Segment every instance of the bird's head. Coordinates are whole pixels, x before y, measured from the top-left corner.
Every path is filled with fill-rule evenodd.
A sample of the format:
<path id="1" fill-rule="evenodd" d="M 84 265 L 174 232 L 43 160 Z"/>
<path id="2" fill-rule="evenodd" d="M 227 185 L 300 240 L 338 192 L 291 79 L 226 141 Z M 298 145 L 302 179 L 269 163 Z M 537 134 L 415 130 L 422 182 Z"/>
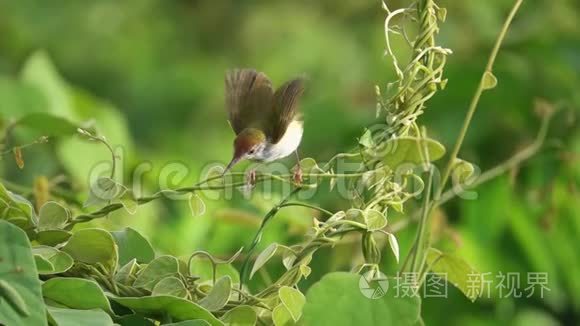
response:
<path id="1" fill-rule="evenodd" d="M 253 128 L 247 128 L 238 134 L 234 141 L 234 155 L 232 159 L 224 171 L 224 174 L 234 166 L 238 161 L 245 159 L 254 159 L 260 157 L 266 145 L 266 137 L 263 131 Z"/>

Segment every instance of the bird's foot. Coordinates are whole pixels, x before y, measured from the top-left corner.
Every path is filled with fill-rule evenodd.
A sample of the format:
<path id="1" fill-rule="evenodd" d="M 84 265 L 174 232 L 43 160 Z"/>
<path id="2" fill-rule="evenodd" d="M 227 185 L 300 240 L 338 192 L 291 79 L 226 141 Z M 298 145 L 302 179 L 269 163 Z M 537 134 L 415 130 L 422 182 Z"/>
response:
<path id="1" fill-rule="evenodd" d="M 303 175 L 302 170 L 299 165 L 295 170 L 293 176 L 293 180 L 295 184 L 301 185 L 303 181 Z"/>
<path id="2" fill-rule="evenodd" d="M 256 175 L 256 171 L 255 169 L 251 169 L 246 175 L 246 180 L 248 185 L 253 186 L 256 184 L 256 179 L 257 179 Z"/>

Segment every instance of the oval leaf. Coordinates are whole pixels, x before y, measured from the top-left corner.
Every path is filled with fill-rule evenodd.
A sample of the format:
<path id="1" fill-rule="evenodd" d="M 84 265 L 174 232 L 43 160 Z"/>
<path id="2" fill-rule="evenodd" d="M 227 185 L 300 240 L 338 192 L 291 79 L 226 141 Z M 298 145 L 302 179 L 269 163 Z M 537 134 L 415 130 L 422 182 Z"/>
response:
<path id="1" fill-rule="evenodd" d="M 217 281 L 210 291 L 207 296 L 199 301 L 199 304 L 206 309 L 210 311 L 217 311 L 224 307 L 228 301 L 231 293 L 232 283 L 230 276 L 224 276 Z"/>
<path id="2" fill-rule="evenodd" d="M 191 212 L 194 217 L 203 215 L 205 213 L 206 209 L 205 203 L 203 201 L 197 194 L 193 193 L 190 197 L 189 200 L 189 204 L 190 210 Z"/>
<path id="3" fill-rule="evenodd" d="M 243 326 L 254 326 L 257 321 L 257 314 L 255 310 L 249 306 L 243 305 L 241 306 L 237 306 L 225 313 L 221 320 L 228 325 Z"/>
<path id="4" fill-rule="evenodd" d="M 0 264 L 0 272 L 2 283 L 0 286 L 0 322 L 9 325 L 46 325 L 47 322 L 41 290 L 41 286 L 29 241 L 24 231 L 9 222 L 0 219 Z"/>
<path id="5" fill-rule="evenodd" d="M 32 251 L 36 257 L 40 257 L 47 261 L 51 264 L 51 270 L 39 270 L 39 274 L 43 275 L 52 274 L 64 273 L 72 267 L 74 262 L 71 256 L 64 252 L 52 247 L 48 246 L 40 246 L 32 248 Z"/>
<path id="6" fill-rule="evenodd" d="M 396 259 L 397 263 L 399 263 L 399 247 L 398 242 L 394 234 L 390 233 L 387 234 L 388 238 L 389 244 L 394 255 Z"/>
<path id="7" fill-rule="evenodd" d="M 187 289 L 183 283 L 179 278 L 172 276 L 163 279 L 156 284 L 152 291 L 152 296 L 159 295 L 169 295 L 182 298 L 186 298 L 188 293 Z"/>
<path id="8" fill-rule="evenodd" d="M 267 263 L 269 259 L 273 257 L 278 247 L 278 244 L 274 243 L 270 245 L 259 254 L 254 264 L 250 274 L 250 279 L 252 278 L 255 273 L 256 272 Z"/>
<path id="9" fill-rule="evenodd" d="M 305 302 L 305 296 L 301 292 L 294 288 L 286 286 L 282 286 L 278 291 L 279 297 L 282 303 L 287 309 L 291 316 L 294 321 L 298 321 L 300 319 Z"/>
<path id="10" fill-rule="evenodd" d="M 178 261 L 174 256 L 161 256 L 155 259 L 148 264 L 139 274 L 133 285 L 133 286 L 137 287 L 141 287 L 151 291 L 158 282 L 165 277 L 172 276 L 176 275 L 179 271 L 179 266 Z"/>
<path id="11" fill-rule="evenodd" d="M 367 225 L 367 229 L 368 231 L 372 231 L 379 230 L 383 228 L 387 225 L 387 219 L 383 214 L 383 213 L 377 210 L 373 209 L 369 209 L 364 212 L 365 224 Z"/>
<path id="12" fill-rule="evenodd" d="M 371 299 L 364 296 L 359 287 L 360 275 L 342 272 L 334 272 L 326 275 L 311 287 L 306 296 L 306 303 L 303 310 L 303 321 L 305 325 L 331 325 L 335 326 L 366 325 L 417 325 L 420 315 L 420 298 L 416 296 L 397 296 L 397 291 L 391 287 L 385 290 L 383 296 L 375 299 Z"/>
<path id="13" fill-rule="evenodd" d="M 155 258 L 155 253 L 149 241 L 142 236 L 139 232 L 131 228 L 128 227 L 120 231 L 112 231 L 111 233 L 118 247 L 119 255 L 119 264 L 124 265 L 133 259 L 135 259 L 140 263 L 148 263 Z"/>
<path id="14" fill-rule="evenodd" d="M 74 309 L 101 309 L 111 314 L 113 313 L 108 300 L 100 287 L 95 281 L 86 279 L 67 277 L 60 277 L 58 278 L 52 278 L 43 283 L 42 288 L 43 296 L 53 301 Z"/>
<path id="15" fill-rule="evenodd" d="M 444 277 L 467 297 L 473 302 L 480 295 L 479 291 L 483 289 L 483 284 L 481 287 L 473 286 L 473 278 L 474 276 L 478 277 L 480 274 L 475 271 L 466 261 L 459 257 L 431 248 L 427 253 L 426 262 L 431 271 Z"/>
<path id="16" fill-rule="evenodd" d="M 435 161 L 441 158 L 445 153 L 445 149 L 443 145 L 433 139 L 412 137 L 400 137 L 398 138 L 391 139 L 380 145 L 380 148 L 375 152 L 370 154 L 377 158 L 381 158 L 382 162 L 394 170 L 402 163 L 415 163 L 413 164 L 423 163 L 424 158 L 422 157 L 423 146 L 425 146 L 428 152 L 430 161 Z"/>
<path id="17" fill-rule="evenodd" d="M 171 296 L 157 296 L 135 297 L 120 297 L 110 296 L 110 299 L 115 301 L 121 305 L 131 309 L 138 313 L 164 315 L 166 315 L 177 321 L 201 319 L 207 321 L 210 325 L 223 326 L 221 322 L 208 311 L 195 303 L 184 299 Z"/>
<path id="18" fill-rule="evenodd" d="M 117 263 L 117 248 L 114 239 L 110 233 L 102 229 L 92 228 L 94 229 L 83 229 L 74 233 L 62 250 L 70 255 L 74 260 L 89 264 L 100 263 L 111 268 L 113 271 Z"/>
<path id="19" fill-rule="evenodd" d="M 70 218 L 70 212 L 64 207 L 58 203 L 53 201 L 49 201 L 42 206 L 39 211 L 39 219 L 38 226 L 39 230 L 60 229 L 64 227 Z"/>

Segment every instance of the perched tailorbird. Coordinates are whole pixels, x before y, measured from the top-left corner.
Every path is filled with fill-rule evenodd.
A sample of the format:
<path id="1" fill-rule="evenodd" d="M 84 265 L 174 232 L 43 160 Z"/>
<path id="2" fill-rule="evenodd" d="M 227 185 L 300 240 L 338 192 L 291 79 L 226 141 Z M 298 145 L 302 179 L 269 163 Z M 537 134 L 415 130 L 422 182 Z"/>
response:
<path id="1" fill-rule="evenodd" d="M 303 125 L 298 113 L 298 102 L 304 90 L 303 79 L 299 78 L 288 81 L 274 91 L 271 82 L 265 74 L 251 69 L 237 69 L 226 72 L 225 89 L 226 107 L 230 124 L 236 134 L 234 142 L 234 154 L 224 173 L 233 167 L 239 161 L 245 159 L 261 162 L 270 162 L 287 156 L 297 151 L 303 132 Z M 295 180 L 301 181 L 300 169 L 295 173 Z M 255 179 L 255 172 L 250 171 L 250 180 Z"/>

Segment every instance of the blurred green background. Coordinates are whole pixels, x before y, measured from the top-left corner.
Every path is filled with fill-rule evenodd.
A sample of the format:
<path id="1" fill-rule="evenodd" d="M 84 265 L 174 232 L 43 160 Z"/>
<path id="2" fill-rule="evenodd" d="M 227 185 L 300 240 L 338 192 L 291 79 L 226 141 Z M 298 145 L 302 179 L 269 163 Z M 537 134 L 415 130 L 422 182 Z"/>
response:
<path id="1" fill-rule="evenodd" d="M 152 169 L 145 174 L 148 193 L 156 190 L 159 171 L 167 164 L 181 162 L 190 167 L 182 186 L 199 180 L 202 168 L 211 162 L 227 162 L 231 157 L 232 132 L 227 124 L 223 96 L 223 72 L 232 67 L 254 67 L 269 74 L 276 86 L 295 75 L 307 74 L 310 81 L 302 103 L 306 128 L 300 154 L 323 161 L 354 146 L 363 128 L 374 122 L 375 104 L 374 86 L 395 80 L 390 59 L 384 56 L 384 13 L 378 1 L 277 1 L 171 1 L 153 0 L 61 1 L 0 0 L 0 117 L 3 128 L 27 113 L 47 110 L 77 122 L 93 119 L 97 129 L 114 145 L 123 147 L 122 167 L 124 181 L 129 184 L 135 167 L 148 161 Z M 524 325 L 577 324 L 580 313 L 580 195 L 580 133 L 577 120 L 580 97 L 580 3 L 576 0 L 527 0 L 516 17 L 497 62 L 494 74 L 499 78 L 498 88 L 484 94 L 460 156 L 485 170 L 502 161 L 533 140 L 540 123 L 533 109 L 535 99 L 541 98 L 564 107 L 556 116 L 543 151 L 519 169 L 478 188 L 478 200 L 456 200 L 447 204 L 436 218 L 435 246 L 455 250 L 481 272 L 522 272 L 521 289 L 526 287 L 525 272 L 548 272 L 550 290 L 543 298 L 500 298 L 496 290 L 491 298 L 472 303 L 450 287 L 448 299 L 424 299 L 423 317 L 427 324 L 478 325 L 504 323 Z M 115 229 L 130 225 L 144 233 L 159 251 L 183 256 L 199 248 L 225 258 L 249 243 L 263 215 L 277 199 L 255 193 L 250 200 L 235 192 L 233 200 L 206 200 L 207 211 L 202 217 L 192 218 L 185 202 L 158 201 L 142 206 L 134 216 L 120 212 L 93 223 Z M 448 1 L 437 2 L 448 10 L 447 20 L 441 27 L 438 43 L 453 50 L 444 75 L 449 79 L 448 87 L 431 100 L 420 122 L 428 126 L 430 135 L 451 148 L 492 46 L 512 0 Z M 19 170 L 9 154 L 0 159 L 2 179 L 30 189 L 38 176 L 46 176 L 54 184 L 86 198 L 87 174 L 92 165 L 110 158 L 102 146 L 77 139 L 62 139 L 24 149 L 25 169 Z M 274 241 L 288 245 L 300 239 L 314 214 L 304 209 L 282 210 L 261 241 L 263 246 Z M 361 258 L 356 240 L 319 253 L 312 264 L 313 273 L 302 287 L 306 288 L 330 270 L 348 270 Z M 348 202 L 324 189 L 311 201 L 333 211 L 348 208 Z M 399 232 L 402 253 L 407 253 L 415 231 L 412 226 Z M 12 145 L 28 144 L 39 136 L 16 129 Z M 396 272 L 396 261 L 385 252 L 383 260 L 384 271 Z M 387 1 L 390 9 L 410 4 L 406 1 Z M 273 275 L 282 268 L 272 263 Z M 390 223 L 407 218 L 397 215 Z"/>

